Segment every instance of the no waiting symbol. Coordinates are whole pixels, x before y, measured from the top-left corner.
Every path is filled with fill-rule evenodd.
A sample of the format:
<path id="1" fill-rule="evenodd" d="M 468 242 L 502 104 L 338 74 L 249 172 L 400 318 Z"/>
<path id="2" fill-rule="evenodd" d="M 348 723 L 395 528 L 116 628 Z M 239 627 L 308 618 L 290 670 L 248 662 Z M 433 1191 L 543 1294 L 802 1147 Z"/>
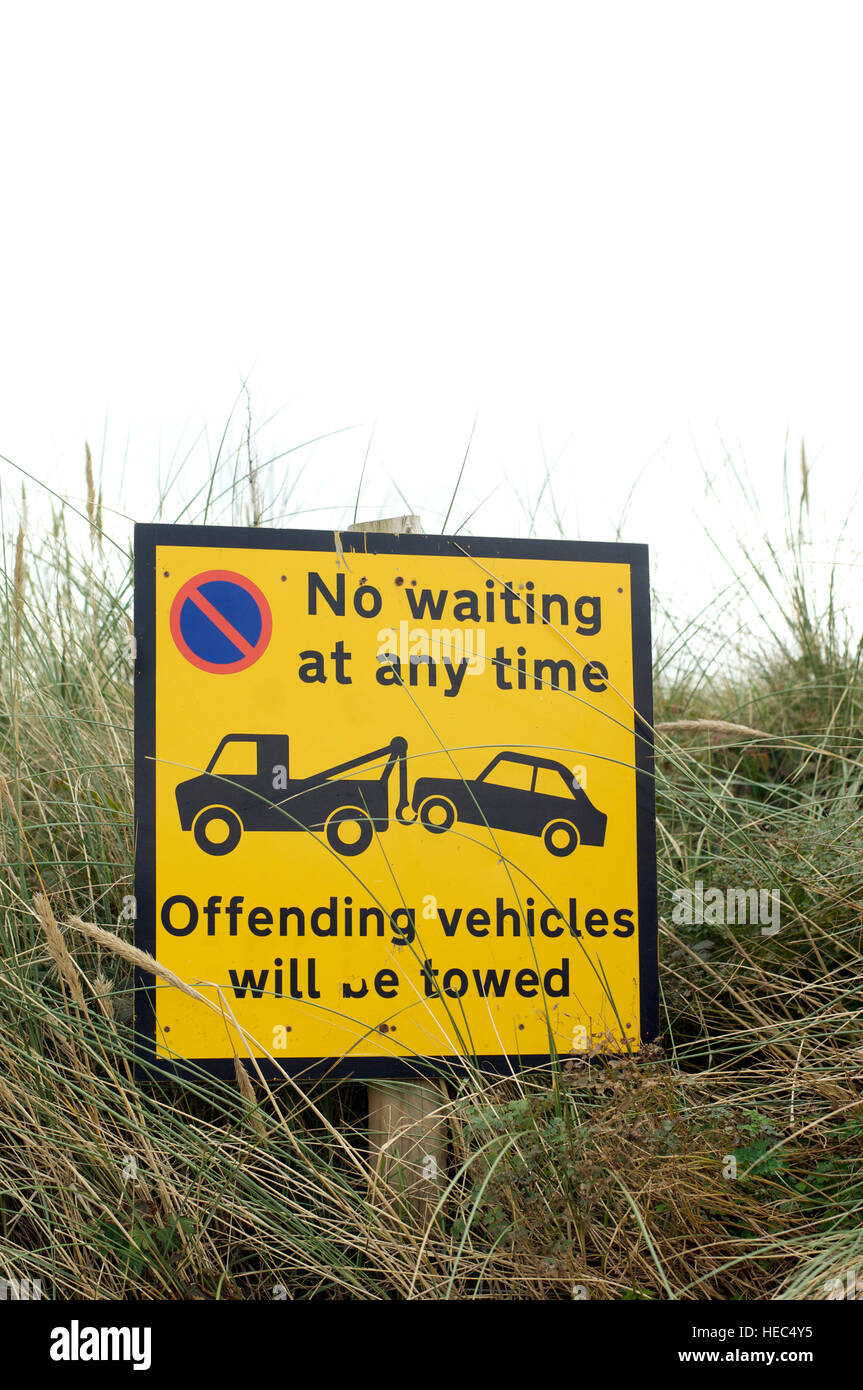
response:
<path id="1" fill-rule="evenodd" d="M 266 650 L 272 631 L 272 617 L 269 605 L 261 590 L 248 578 L 231 571 L 215 570 L 199 574 L 184 584 L 175 597 L 171 608 L 170 625 L 172 636 L 181 653 L 195 666 L 204 671 L 218 674 L 238 672 L 252 665 Z"/>

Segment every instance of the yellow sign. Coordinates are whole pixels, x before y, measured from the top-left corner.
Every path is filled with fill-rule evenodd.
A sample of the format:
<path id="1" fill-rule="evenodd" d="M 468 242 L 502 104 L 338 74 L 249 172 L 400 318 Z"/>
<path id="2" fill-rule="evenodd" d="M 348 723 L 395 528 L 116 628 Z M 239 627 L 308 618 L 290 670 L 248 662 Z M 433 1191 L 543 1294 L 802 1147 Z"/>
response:
<path id="1" fill-rule="evenodd" d="M 636 1049 L 657 1027 L 656 907 L 647 549 L 643 546 L 156 525 L 136 527 L 136 941 L 204 998 L 147 980 L 138 1021 L 141 1063 L 162 1067 L 189 1062 L 222 1074 L 250 1050 L 268 1074 L 398 1076 L 468 1056 L 495 1070 L 546 1062 L 550 1056 Z"/>

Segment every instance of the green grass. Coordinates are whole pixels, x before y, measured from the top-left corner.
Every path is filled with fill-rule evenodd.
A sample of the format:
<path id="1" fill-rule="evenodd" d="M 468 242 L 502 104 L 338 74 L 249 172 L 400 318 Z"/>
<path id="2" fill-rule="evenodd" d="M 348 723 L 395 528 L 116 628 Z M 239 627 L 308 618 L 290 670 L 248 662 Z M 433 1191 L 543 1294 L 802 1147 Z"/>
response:
<path id="1" fill-rule="evenodd" d="M 776 627 L 731 667 L 710 665 L 696 654 L 715 614 L 692 615 L 670 628 L 655 661 L 662 1040 L 638 1059 L 580 1062 L 494 1084 L 470 1077 L 448 1087 L 448 1177 L 435 1211 L 419 1226 L 370 1169 L 363 1086 L 250 1081 L 149 1085 L 130 1078 L 131 954 L 74 925 L 80 919 L 131 942 L 126 897 L 132 892 L 131 567 L 129 552 L 104 540 L 91 472 L 83 536 L 76 515 L 59 502 L 46 534 L 6 537 L 0 625 L 0 1277 L 40 1278 L 46 1296 L 90 1299 L 287 1298 L 568 1298 L 582 1288 L 589 1298 L 747 1299 L 824 1296 L 825 1281 L 863 1266 L 863 1016 L 861 1012 L 863 707 L 860 649 L 842 628 L 833 583 L 819 602 L 807 571 L 805 505 L 791 508 L 785 537 L 744 543 L 737 574 L 765 585 Z M 712 886 L 780 887 L 782 930 L 766 938 L 756 928 L 672 924 L 673 893 L 700 880 Z M 247 463 L 221 452 L 194 503 L 163 519 L 267 523 L 273 512 L 247 436 Z M 290 473 L 277 493 L 280 513 L 293 487 Z"/>

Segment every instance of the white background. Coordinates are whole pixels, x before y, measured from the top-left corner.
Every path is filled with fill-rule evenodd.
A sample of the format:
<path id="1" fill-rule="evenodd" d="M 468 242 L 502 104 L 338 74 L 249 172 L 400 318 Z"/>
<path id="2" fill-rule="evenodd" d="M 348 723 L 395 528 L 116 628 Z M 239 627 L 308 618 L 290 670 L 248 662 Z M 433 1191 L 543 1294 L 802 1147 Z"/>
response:
<path id="1" fill-rule="evenodd" d="M 661 600 L 693 612 L 713 594 L 735 533 L 768 528 L 781 545 L 783 455 L 796 505 L 801 437 L 807 442 L 813 532 L 832 543 L 847 520 L 863 462 L 859 415 L 863 361 L 861 8 L 850 4 L 740 3 L 343 2 L 28 4 L 0 3 L 0 453 L 48 485 L 81 501 L 84 439 L 90 440 L 106 503 L 146 520 L 176 470 L 163 515 L 173 520 L 205 475 L 244 380 L 249 383 L 256 462 L 296 449 L 261 473 L 273 517 L 317 527 L 350 522 L 366 454 L 359 518 L 414 508 L 430 531 L 442 528 L 475 420 L 475 433 L 447 529 L 468 522 L 473 533 L 583 536 L 649 541 Z M 0 463 L 4 531 L 16 526 L 21 474 Z M 756 489 L 760 522 L 742 507 L 732 467 Z M 228 436 L 238 447 L 248 407 L 241 397 Z M 310 450 L 303 441 L 339 430 Z"/>

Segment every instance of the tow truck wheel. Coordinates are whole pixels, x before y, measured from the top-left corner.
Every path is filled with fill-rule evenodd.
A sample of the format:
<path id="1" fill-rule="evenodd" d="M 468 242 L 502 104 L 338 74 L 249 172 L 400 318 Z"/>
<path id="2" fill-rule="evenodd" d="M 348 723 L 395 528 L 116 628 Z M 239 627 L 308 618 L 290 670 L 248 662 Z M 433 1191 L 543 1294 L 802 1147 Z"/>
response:
<path id="1" fill-rule="evenodd" d="M 561 819 L 550 822 L 545 828 L 542 836 L 544 844 L 549 853 L 557 857 L 565 857 L 574 851 L 579 841 L 578 833 L 575 827 L 571 822 Z"/>
<path id="2" fill-rule="evenodd" d="M 418 814 L 421 824 L 431 833 L 440 834 L 451 828 L 456 819 L 456 808 L 449 799 L 439 796 L 433 796 L 425 799 L 420 805 Z"/>
<path id="3" fill-rule="evenodd" d="M 374 829 L 371 819 L 365 811 L 352 807 L 340 807 L 329 816 L 324 827 L 327 841 L 331 848 L 341 855 L 349 857 L 358 855 L 365 851 L 372 842 Z"/>
<path id="4" fill-rule="evenodd" d="M 243 827 L 239 816 L 229 808 L 216 806 L 207 808 L 200 812 L 194 821 L 193 830 L 195 841 L 202 850 L 212 855 L 220 856 L 230 853 L 240 842 Z"/>

